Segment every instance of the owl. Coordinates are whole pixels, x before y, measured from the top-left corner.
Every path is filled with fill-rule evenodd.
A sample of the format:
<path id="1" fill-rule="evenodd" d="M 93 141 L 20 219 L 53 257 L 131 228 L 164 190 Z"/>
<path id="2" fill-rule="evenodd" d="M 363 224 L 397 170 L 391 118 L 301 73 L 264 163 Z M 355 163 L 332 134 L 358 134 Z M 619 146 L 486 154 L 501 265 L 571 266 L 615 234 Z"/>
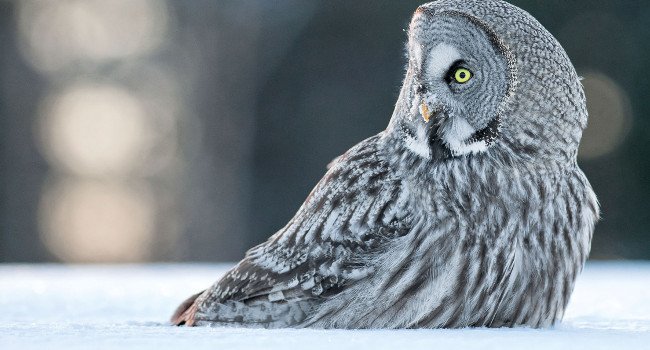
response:
<path id="1" fill-rule="evenodd" d="M 407 49 L 408 65 L 400 94 L 387 129 L 355 146 L 331 163 L 327 172 L 289 223 L 264 243 L 249 250 L 243 259 L 211 287 L 189 298 L 176 310 L 171 323 L 190 326 L 201 325 L 272 328 L 293 327 L 368 329 L 488 327 L 548 327 L 561 320 L 577 278 L 588 255 L 599 206 L 589 182 L 577 164 L 577 152 L 587 118 L 584 93 L 578 75 L 563 48 L 543 26 L 526 12 L 501 0 L 441 0 L 421 5 L 409 24 Z"/>

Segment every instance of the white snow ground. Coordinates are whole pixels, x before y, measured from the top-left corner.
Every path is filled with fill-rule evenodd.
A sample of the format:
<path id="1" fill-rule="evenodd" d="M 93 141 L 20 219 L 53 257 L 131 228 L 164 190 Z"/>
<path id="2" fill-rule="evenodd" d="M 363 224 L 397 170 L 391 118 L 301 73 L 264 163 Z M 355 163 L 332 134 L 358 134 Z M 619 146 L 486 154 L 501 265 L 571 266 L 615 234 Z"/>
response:
<path id="1" fill-rule="evenodd" d="M 650 263 L 643 262 L 627 263 L 590 263 L 579 280 L 563 324 L 547 330 L 509 329 L 363 331 L 323 330 L 259 330 L 228 328 L 182 328 L 169 326 L 166 322 L 175 307 L 188 296 L 208 286 L 230 266 L 224 265 L 142 265 L 102 266 L 28 265 L 0 265 L 0 349 L 94 349 L 269 349 L 325 349 L 332 350 L 355 349 L 429 349 L 525 349 L 650 349 Z"/>

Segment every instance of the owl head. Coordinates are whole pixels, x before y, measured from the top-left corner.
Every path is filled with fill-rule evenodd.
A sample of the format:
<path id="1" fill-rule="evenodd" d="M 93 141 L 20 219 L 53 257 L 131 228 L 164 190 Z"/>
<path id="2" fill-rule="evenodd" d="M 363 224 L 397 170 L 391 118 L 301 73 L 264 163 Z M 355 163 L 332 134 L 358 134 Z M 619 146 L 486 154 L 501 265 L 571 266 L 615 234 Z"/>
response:
<path id="1" fill-rule="evenodd" d="M 543 26 L 525 11 L 500 0 L 443 0 L 424 4 L 417 9 L 409 26 L 407 47 L 408 67 L 405 80 L 389 131 L 399 136 L 408 150 L 417 156 L 433 161 L 471 157 L 489 157 L 506 159 L 511 162 L 575 162 L 582 131 L 586 126 L 587 116 L 583 90 L 574 68 L 560 44 Z"/>

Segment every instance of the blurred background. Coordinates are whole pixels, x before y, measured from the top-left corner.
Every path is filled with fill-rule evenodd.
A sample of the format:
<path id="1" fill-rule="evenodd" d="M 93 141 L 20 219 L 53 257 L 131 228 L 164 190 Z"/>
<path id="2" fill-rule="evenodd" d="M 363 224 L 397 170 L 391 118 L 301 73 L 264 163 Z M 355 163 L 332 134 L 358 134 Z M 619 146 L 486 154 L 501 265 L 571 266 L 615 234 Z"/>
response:
<path id="1" fill-rule="evenodd" d="M 0 0 L 0 262 L 75 262 L 238 261 L 246 249 L 266 239 L 288 221 L 323 174 L 327 163 L 356 143 L 384 129 L 390 118 L 403 76 L 405 29 L 419 1 L 264 0 L 230 1 L 95 0 L 21 1 Z M 584 80 L 591 121 L 584 137 L 579 160 L 601 201 L 603 214 L 593 240 L 592 259 L 650 259 L 650 69 L 650 2 L 609 0 L 575 1 L 553 0 L 520 0 L 512 2 L 530 12 L 561 41 Z"/>

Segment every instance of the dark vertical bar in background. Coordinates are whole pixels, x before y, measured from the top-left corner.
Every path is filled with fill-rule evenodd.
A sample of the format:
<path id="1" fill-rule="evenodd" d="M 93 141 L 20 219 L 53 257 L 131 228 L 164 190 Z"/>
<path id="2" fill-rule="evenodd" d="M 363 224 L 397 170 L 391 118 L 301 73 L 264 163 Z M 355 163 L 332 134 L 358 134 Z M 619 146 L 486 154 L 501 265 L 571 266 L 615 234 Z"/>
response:
<path id="1" fill-rule="evenodd" d="M 13 262 L 31 262 L 48 261 L 53 258 L 46 250 L 40 240 L 37 218 L 41 187 L 47 170 L 47 165 L 37 150 L 34 136 L 37 106 L 36 102 L 44 91 L 43 81 L 30 69 L 25 64 L 18 50 L 16 31 L 15 3 L 10 1 L 0 1 L 0 204 L 0 261 Z"/>
<path id="2" fill-rule="evenodd" d="M 4 98 L 4 93 L 0 92 L 0 257 L 0 262 L 4 262 L 9 261 L 6 245 L 5 229 L 3 229 L 8 197 L 5 181 L 8 170 L 8 165 L 5 159 L 6 146 L 5 135 L 8 123 L 8 118 Z M 0 2 L 0 47 L 8 48 L 11 33 L 6 28 L 11 19 L 12 8 L 12 4 L 8 2 Z M 7 50 L 0 55 L 0 69 L 6 66 L 7 56 Z M 4 85 L 4 80 L 0 70 L 0 91 Z"/>

